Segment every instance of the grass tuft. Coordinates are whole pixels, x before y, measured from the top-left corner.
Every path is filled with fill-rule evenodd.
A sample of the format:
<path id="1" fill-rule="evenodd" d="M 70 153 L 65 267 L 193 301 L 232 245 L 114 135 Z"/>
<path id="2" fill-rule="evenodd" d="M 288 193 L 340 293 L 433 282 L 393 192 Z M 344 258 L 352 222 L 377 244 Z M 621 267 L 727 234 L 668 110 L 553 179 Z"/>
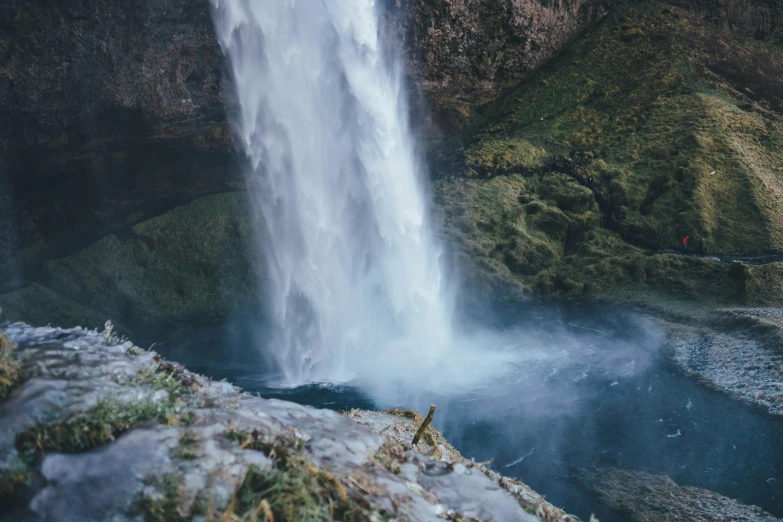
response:
<path id="1" fill-rule="evenodd" d="M 12 354 L 16 347 L 14 343 L 4 334 L 0 333 L 0 400 L 4 399 L 8 396 L 15 385 L 17 384 L 20 377 L 19 371 L 20 367 L 19 363 L 13 358 Z"/>
<path id="2" fill-rule="evenodd" d="M 226 437 L 239 443 L 243 449 L 262 452 L 273 461 L 271 468 L 265 469 L 255 466 L 250 467 L 243 481 L 239 486 L 227 510 L 222 519 L 246 522 L 269 519 L 279 522 L 314 522 L 367 520 L 373 508 L 357 495 L 351 495 L 348 489 L 337 476 L 314 465 L 310 459 L 297 451 L 302 448 L 302 441 L 293 433 L 289 433 L 280 438 L 266 437 L 258 432 L 249 433 L 229 428 L 226 433 Z"/>
<path id="3" fill-rule="evenodd" d="M 19 433 L 16 437 L 15 444 L 20 455 L 28 464 L 37 461 L 41 454 L 48 451 L 67 453 L 77 453 L 89 450 L 110 442 L 140 423 L 153 420 L 166 424 L 170 417 L 173 404 L 169 402 L 149 400 L 130 404 L 114 401 L 107 401 L 88 411 L 80 414 L 62 423 L 36 426 Z"/>

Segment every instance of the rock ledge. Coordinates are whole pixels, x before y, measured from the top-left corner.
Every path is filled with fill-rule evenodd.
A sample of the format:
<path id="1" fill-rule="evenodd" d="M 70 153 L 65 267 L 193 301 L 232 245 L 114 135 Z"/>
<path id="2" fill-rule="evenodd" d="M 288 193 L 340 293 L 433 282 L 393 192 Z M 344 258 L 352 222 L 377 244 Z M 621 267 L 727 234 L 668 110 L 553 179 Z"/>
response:
<path id="1" fill-rule="evenodd" d="M 482 465 L 463 459 L 435 430 L 423 445 L 417 451 L 399 443 L 412 423 L 413 413 L 352 412 L 346 415 L 287 402 L 251 396 L 225 382 L 214 382 L 112 335 L 110 329 L 102 333 L 80 329 L 35 328 L 19 323 L 6 327 L 4 336 L 17 345 L 11 359 L 18 363 L 20 379 L 0 408 L 0 507 L 0 513 L 15 521 L 246 520 L 390 520 L 421 520 L 576 521 L 522 484 L 485 469 Z M 380 418 L 389 429 L 381 433 L 368 419 Z"/>

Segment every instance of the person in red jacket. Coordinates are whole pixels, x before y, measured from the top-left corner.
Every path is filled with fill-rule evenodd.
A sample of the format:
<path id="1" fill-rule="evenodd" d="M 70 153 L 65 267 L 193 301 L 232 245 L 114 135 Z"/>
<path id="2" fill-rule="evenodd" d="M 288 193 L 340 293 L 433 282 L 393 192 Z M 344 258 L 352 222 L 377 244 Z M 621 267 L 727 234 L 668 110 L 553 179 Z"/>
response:
<path id="1" fill-rule="evenodd" d="M 682 242 L 682 246 L 683 252 L 688 252 L 690 237 L 687 235 L 683 237 Z"/>

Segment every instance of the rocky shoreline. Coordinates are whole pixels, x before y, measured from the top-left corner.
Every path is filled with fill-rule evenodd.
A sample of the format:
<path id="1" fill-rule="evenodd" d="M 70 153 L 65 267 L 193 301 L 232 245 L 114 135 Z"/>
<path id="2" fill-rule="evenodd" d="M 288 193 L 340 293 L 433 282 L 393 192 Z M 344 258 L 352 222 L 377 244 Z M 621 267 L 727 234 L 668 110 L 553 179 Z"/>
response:
<path id="1" fill-rule="evenodd" d="M 415 450 L 405 443 L 416 417 L 412 412 L 355 412 L 345 415 L 286 402 L 251 396 L 225 382 L 210 381 L 112 334 L 111 327 L 102 333 L 80 329 L 35 328 L 19 323 L 8 326 L 3 335 L 17 346 L 5 363 L 16 366 L 13 391 L 0 407 L 0 506 L 14 506 L 4 521 L 113 520 L 213 520 L 220 516 L 243 520 L 329 520 L 336 518 L 348 520 L 431 520 L 576 521 L 525 486 L 488 470 L 483 465 L 464 459 L 433 430 Z"/>
<path id="2" fill-rule="evenodd" d="M 780 333 L 767 320 L 765 328 L 743 328 L 738 332 L 740 325 L 736 322 L 742 318 L 749 321 L 762 317 L 780 317 L 783 309 L 734 309 L 715 312 L 711 326 L 692 326 L 664 322 L 668 334 L 667 345 L 672 359 L 683 372 L 707 386 L 727 393 L 737 400 L 759 407 L 773 415 L 783 416 L 783 354 L 775 340 Z M 729 316 L 735 318 L 734 322 L 726 320 Z"/>
<path id="3" fill-rule="evenodd" d="M 600 468 L 591 474 L 590 481 L 594 489 L 603 501 L 629 516 L 633 522 L 648 522 L 678 520 L 693 522 L 729 521 L 737 522 L 774 522 L 780 520 L 755 506 L 748 506 L 714 492 L 689 486 L 679 485 L 665 475 L 653 475 L 642 472 L 612 468 Z"/>

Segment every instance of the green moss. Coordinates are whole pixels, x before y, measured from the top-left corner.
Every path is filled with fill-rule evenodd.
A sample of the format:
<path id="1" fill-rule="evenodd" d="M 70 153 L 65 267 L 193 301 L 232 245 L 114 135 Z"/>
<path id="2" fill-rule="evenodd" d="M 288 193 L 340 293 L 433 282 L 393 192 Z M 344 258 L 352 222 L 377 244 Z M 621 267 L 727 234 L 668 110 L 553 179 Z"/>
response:
<path id="1" fill-rule="evenodd" d="M 120 234 L 113 234 L 66 258 L 47 263 L 46 268 L 50 287 L 60 294 L 101 313 L 105 317 L 119 317 L 133 329 L 144 328 L 146 334 L 156 327 L 173 326 L 181 322 L 223 317 L 238 302 L 256 297 L 260 275 L 256 270 L 255 251 L 252 247 L 252 223 L 243 193 L 227 193 L 205 197 L 134 226 Z"/>
<path id="2" fill-rule="evenodd" d="M 274 462 L 269 470 L 251 466 L 224 516 L 233 516 L 242 521 L 255 520 L 262 515 L 272 515 L 274 520 L 304 522 L 366 520 L 373 508 L 360 499 L 359 495 L 352 496 L 337 476 L 317 467 L 305 456 L 297 451 L 302 448 L 302 442 L 291 433 L 279 438 L 268 438 L 256 432 L 249 434 L 239 430 L 229 429 L 226 433 L 227 438 L 236 441 L 246 450 L 261 451 Z"/>
<path id="3" fill-rule="evenodd" d="M 541 167 L 547 151 L 539 147 L 535 147 L 526 140 L 518 139 L 485 139 L 467 151 L 465 160 L 469 175 L 473 174 L 486 176 L 499 174 L 530 171 Z"/>
<path id="4" fill-rule="evenodd" d="M 198 459 L 201 455 L 199 440 L 186 433 L 179 439 L 178 444 L 174 453 L 177 458 L 188 460 Z"/>
<path id="5" fill-rule="evenodd" d="M 178 367 L 158 358 L 157 366 L 147 368 L 138 373 L 131 382 L 135 385 L 142 384 L 149 385 L 158 390 L 165 390 L 169 397 L 175 398 L 181 395 L 186 389 L 187 385 L 183 383 L 182 374 L 172 370 L 172 367 Z"/>
<path id="6" fill-rule="evenodd" d="M 279 457 L 283 457 L 291 452 L 300 450 L 303 446 L 303 441 L 293 432 L 287 432 L 281 436 L 275 437 L 269 437 L 257 431 L 250 433 L 230 428 L 224 433 L 227 438 L 240 444 L 243 449 L 248 449 L 262 452 L 269 457 L 271 455 Z"/>
<path id="7" fill-rule="evenodd" d="M 9 339 L 4 334 L 0 333 L 0 401 L 6 398 L 18 381 L 20 377 L 19 373 L 20 365 L 13 357 L 13 352 L 15 348 L 15 344 Z"/>
<path id="8" fill-rule="evenodd" d="M 783 299 L 783 263 L 772 263 L 765 265 L 744 267 L 742 281 L 744 284 L 744 296 L 746 304 L 752 304 L 766 306 L 780 306 Z"/>
<path id="9" fill-rule="evenodd" d="M 435 170 L 438 175 L 434 195 L 449 236 L 464 255 L 469 280 L 484 280 L 496 297 L 498 285 L 547 296 L 625 296 L 627 289 L 652 300 L 664 295 L 676 300 L 703 299 L 711 303 L 774 303 L 779 273 L 774 269 L 761 270 L 742 281 L 727 276 L 728 267 L 714 261 L 646 255 L 659 248 L 677 248 L 683 235 L 703 239 L 707 254 L 783 251 L 783 72 L 772 64 L 783 63 L 783 51 L 771 45 L 740 39 L 678 9 L 651 4 L 618 6 L 606 19 L 509 92 L 478 110 L 462 132 L 441 145 Z M 563 156 L 572 158 L 568 168 L 563 167 Z M 533 149 L 535 161 L 524 161 Z M 475 174 L 492 175 L 492 180 L 482 179 Z"/>
<path id="10" fill-rule="evenodd" d="M 166 474 L 159 477 L 154 477 L 147 480 L 148 484 L 154 488 L 155 494 L 146 493 L 142 498 L 138 509 L 141 513 L 145 522 L 186 522 L 192 520 L 195 513 L 188 513 L 184 514 L 181 512 L 182 498 L 180 490 L 182 483 L 182 478 L 174 474 Z"/>
<path id="11" fill-rule="evenodd" d="M 181 367 L 157 358 L 157 365 L 139 373 L 129 384 L 134 386 L 145 385 L 157 391 L 166 391 L 165 397 L 158 400 L 147 399 L 136 402 L 121 402 L 111 399 L 105 400 L 92 409 L 75 415 L 63 422 L 51 424 L 43 424 L 27 429 L 16 436 L 15 445 L 19 453 L 26 462 L 34 462 L 41 453 L 48 451 L 71 453 L 86 451 L 108 443 L 139 424 L 152 420 L 169 425 L 190 425 L 194 421 L 190 413 L 180 411 L 185 404 L 181 399 L 192 385 L 183 373 L 175 371 Z"/>
<path id="12" fill-rule="evenodd" d="M 651 5 L 617 9 L 607 22 L 584 37 L 545 68 L 522 83 L 514 92 L 487 107 L 466 154 L 486 147 L 487 140 L 525 140 L 542 145 L 551 155 L 574 155 L 590 170 L 596 163 L 596 179 L 614 206 L 623 209 L 622 219 L 634 225 L 655 230 L 672 247 L 683 234 L 706 236 L 714 252 L 761 252 L 783 248 L 783 211 L 778 203 L 783 197 L 783 186 L 778 181 L 783 131 L 778 107 L 783 89 L 783 73 L 767 64 L 782 62 L 783 54 L 771 46 L 736 39 L 683 12 Z"/>
<path id="13" fill-rule="evenodd" d="M 96 328 L 102 329 L 108 317 L 101 313 L 40 285 L 33 283 L 18 291 L 0 295 L 0 308 L 2 308 L 2 319 L 12 322 L 22 321 L 34 325 L 42 326 L 52 324 L 64 327 L 80 326 L 91 329 Z M 128 329 L 121 324 L 115 324 L 117 332 L 123 335 L 128 335 Z"/>
<path id="14" fill-rule="evenodd" d="M 134 426 L 147 421 L 155 419 L 163 423 L 167 423 L 172 414 L 173 404 L 167 401 L 153 401 L 149 400 L 130 404 L 111 401 L 102 402 L 97 406 L 62 423 L 37 426 L 19 433 L 15 440 L 16 447 L 23 459 L 28 462 L 33 462 L 44 451 L 71 453 L 83 452 L 110 442 Z"/>

